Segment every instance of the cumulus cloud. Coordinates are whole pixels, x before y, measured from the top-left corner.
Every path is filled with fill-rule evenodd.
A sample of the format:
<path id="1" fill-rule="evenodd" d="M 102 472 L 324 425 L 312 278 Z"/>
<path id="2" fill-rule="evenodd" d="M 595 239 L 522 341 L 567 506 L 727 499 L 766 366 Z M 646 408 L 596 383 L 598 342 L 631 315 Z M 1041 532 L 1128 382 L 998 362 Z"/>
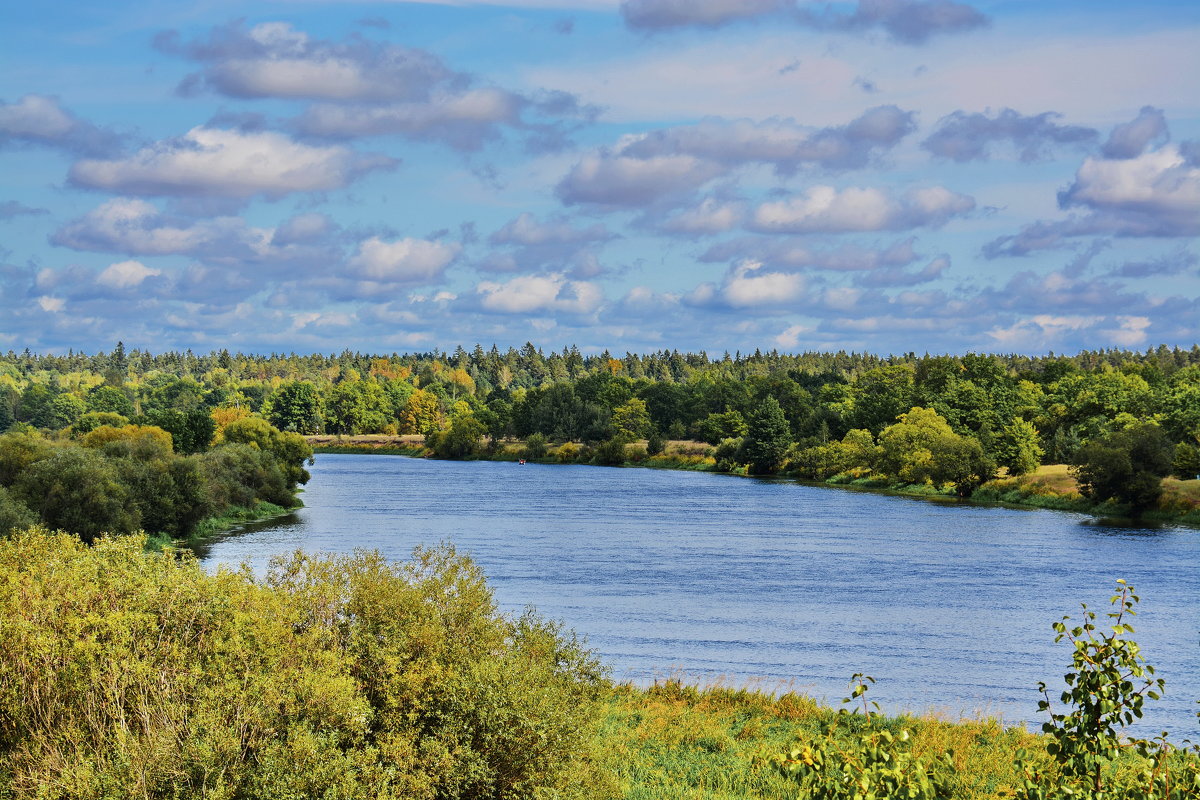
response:
<path id="1" fill-rule="evenodd" d="M 779 174 L 791 175 L 803 166 L 815 166 L 832 170 L 860 168 L 868 164 L 874 156 L 891 148 L 915 129 L 914 114 L 889 105 L 870 109 L 844 126 L 834 126 L 813 130 L 797 125 L 794 121 L 775 119 L 764 121 L 709 119 L 694 125 L 672 127 L 650 133 L 632 140 L 622 148 L 622 155 L 644 158 L 684 154 L 732 166 L 750 163 L 770 163 Z"/>
<path id="2" fill-rule="evenodd" d="M 1162 144 L 1166 142 L 1168 134 L 1166 119 L 1162 110 L 1145 105 L 1140 111 L 1138 116 L 1132 121 L 1115 126 L 1102 148 L 1103 157 L 1109 159 L 1126 159 L 1139 157 L 1151 143 Z"/>
<path id="3" fill-rule="evenodd" d="M 398 162 L 386 156 L 360 154 L 341 146 L 323 147 L 303 144 L 277 132 L 250 132 L 197 126 L 183 136 L 144 148 L 129 157 L 109 160 L 82 160 L 75 163 L 68 174 L 75 185 L 135 195 L 165 195 L 204 197 L 248 198 L 259 195 L 274 199 L 291 193 L 323 191 L 341 188 L 368 172 L 395 167 Z"/>
<path id="4" fill-rule="evenodd" d="M 975 209 L 975 199 L 940 187 L 910 189 L 898 198 L 887 189 L 851 187 L 839 190 L 833 186 L 812 186 L 802 194 L 761 204 L 754 212 L 750 227 L 761 232 L 788 233 L 827 233 L 905 230 L 920 227 L 939 227 L 953 217 L 963 215 Z"/>
<path id="5" fill-rule="evenodd" d="M 886 267 L 873 270 L 857 278 L 856 283 L 861 286 L 883 288 L 913 286 L 930 282 L 939 279 L 951 265 L 950 257 L 944 254 L 930 260 L 923 268 L 915 272 L 899 266 Z"/>
<path id="6" fill-rule="evenodd" d="M 709 119 L 693 125 L 675 126 L 645 134 L 625 137 L 613 148 L 600 150 L 584 157 L 557 186 L 558 195 L 564 202 L 616 206 L 644 205 L 694 190 L 713 179 L 750 164 L 771 165 L 779 175 L 791 175 L 804 166 L 837 171 L 862 167 L 896 144 L 916 128 L 912 114 L 891 105 L 871 108 L 847 124 L 816 129 L 803 127 L 790 120 L 775 119 L 764 121 Z M 665 226 L 678 232 L 716 230 L 736 213 L 730 205 L 714 216 L 711 206 L 677 216 Z"/>
<path id="7" fill-rule="evenodd" d="M 461 248 L 458 244 L 409 238 L 388 242 L 376 237 L 372 237 L 360 243 L 356 255 L 349 260 L 350 275 L 374 282 L 396 284 L 428 284 L 440 281 L 446 268 L 460 254 Z"/>
<path id="8" fill-rule="evenodd" d="M 286 22 L 266 22 L 247 29 L 241 21 L 213 28 L 205 38 L 186 41 L 175 31 L 162 32 L 154 39 L 158 50 L 204 64 L 202 71 L 188 76 L 179 89 L 186 94 L 205 88 L 231 97 L 324 100 L 414 100 L 426 98 L 435 86 L 465 81 L 465 77 L 450 70 L 438 57 L 421 50 L 372 43 L 356 35 L 343 43 L 315 39 Z"/>
<path id="9" fill-rule="evenodd" d="M 1062 247 L 1074 238 L 1088 236 L 1143 237 L 1193 237 L 1200 233 L 1200 143 L 1163 144 L 1156 149 L 1146 150 L 1151 143 L 1165 140 L 1168 134 L 1160 111 L 1145 106 L 1137 118 L 1114 128 L 1099 157 L 1088 157 L 1078 169 L 1071 185 L 1058 194 L 1058 205 L 1064 209 L 1079 209 L 1088 212 L 1061 220 L 1040 220 L 1023 227 L 1018 233 L 1002 236 L 985 244 L 981 250 L 986 257 L 1021 256 L 1040 250 Z"/>
<path id="10" fill-rule="evenodd" d="M 36 145 L 52 147 L 77 155 L 94 156 L 107 155 L 118 150 L 121 139 L 115 133 L 98 127 L 80 119 L 60 106 L 56 99 L 29 93 L 13 103 L 0 102 L 0 148 L 22 145 Z"/>
<path id="11" fill-rule="evenodd" d="M 578 315 L 588 315 L 597 311 L 603 302 L 603 293 L 595 283 L 571 280 L 559 272 L 547 275 L 525 275 L 515 277 L 505 282 L 483 281 L 476 286 L 476 297 L 479 308 L 485 311 L 501 314 L 528 314 L 561 312 Z"/>
<path id="12" fill-rule="evenodd" d="M 356 34 L 343 41 L 316 39 L 284 22 L 267 22 L 248 28 L 239 22 L 214 28 L 205 38 L 186 42 L 175 32 L 166 32 L 155 38 L 159 49 L 204 64 L 202 71 L 188 76 L 179 88 L 184 95 L 205 89 L 236 98 L 276 98 L 314 102 L 293 123 L 306 135 L 334 138 L 398 135 L 414 139 L 441 141 L 461 150 L 475 150 L 499 136 L 502 125 L 525 129 L 544 148 L 566 136 L 558 121 L 569 118 L 590 118 L 596 110 L 582 107 L 574 96 L 563 92 L 546 92 L 528 96 L 495 87 L 476 87 L 472 76 L 450 69 L 439 57 L 422 50 L 372 42 Z M 522 116 L 527 112 L 555 118 L 555 122 L 528 122 Z"/>
<path id="13" fill-rule="evenodd" d="M 498 137 L 500 124 L 518 125 L 525 102 L 513 93 L 486 87 L 455 94 L 438 94 L 422 102 L 379 105 L 344 105 L 322 104 L 313 106 L 297 119 L 296 126 L 305 134 L 333 138 L 350 138 L 367 136 L 400 135 L 416 139 L 437 139 L 461 150 L 477 150 L 487 141 Z"/>
<path id="14" fill-rule="evenodd" d="M 1111 212 L 1131 222 L 1144 224 L 1146 235 L 1193 236 L 1200 234 L 1200 166 L 1190 162 L 1177 146 L 1168 145 L 1131 158 L 1116 159 L 1088 158 L 1077 171 L 1074 183 L 1059 196 L 1059 205 L 1065 208 L 1082 207 L 1101 212 Z"/>
<path id="15" fill-rule="evenodd" d="M 332 222 L 324 215 L 308 213 L 289 219 L 276 228 L 252 227 L 239 217 L 219 217 L 197 220 L 165 215 L 151 203 L 138 198 L 114 198 L 61 227 L 50 237 L 53 244 L 86 251 L 122 253 L 137 256 L 187 255 L 211 263 L 231 265 L 273 263 L 320 265 L 339 260 L 340 254 L 325 241 L 334 228 Z"/>
<path id="16" fill-rule="evenodd" d="M 830 3 L 818 9 L 797 8 L 797 0 L 623 0 L 620 11 L 629 29 L 655 32 L 689 27 L 714 28 L 740 21 L 784 16 L 798 24 L 828 30 L 853 31 L 884 30 L 892 39 L 908 44 L 921 44 L 934 35 L 967 31 L 987 25 L 987 17 L 969 5 L 948 0 L 859 0 L 852 11 L 842 10 L 846 3 Z"/>
<path id="17" fill-rule="evenodd" d="M 729 309 L 777 309 L 795 304 L 804 294 L 807 284 L 803 276 L 797 273 L 766 270 L 761 262 L 744 261 L 731 268 L 720 285 L 704 282 L 682 298 L 686 304 L 698 307 L 717 307 Z"/>
<path id="18" fill-rule="evenodd" d="M 1174 252 L 1166 254 L 1157 258 L 1141 261 L 1128 261 L 1112 269 L 1108 274 L 1114 277 L 1132 278 L 1177 275 L 1195 271 L 1200 262 L 1200 257 L 1183 248 Z"/>
<path id="19" fill-rule="evenodd" d="M 98 284 L 115 289 L 128 289 L 137 287 L 150 277 L 162 276 L 162 270 L 148 267 L 138 261 L 130 260 L 112 264 L 99 273 L 96 279 Z"/>
<path id="20" fill-rule="evenodd" d="M 665 233 L 688 235 L 707 235 L 725 232 L 738 228 L 743 224 L 747 213 L 746 203 L 739 201 L 722 200 L 716 197 L 706 197 L 697 205 L 681 209 L 661 217 L 647 217 L 641 223 Z"/>
<path id="21" fill-rule="evenodd" d="M 1049 347 L 1060 347 L 1063 343 L 1075 340 L 1095 342 L 1100 341 L 1120 347 L 1135 347 L 1143 345 L 1148 341 L 1147 329 L 1151 327 L 1151 318 L 1144 316 L 1118 315 L 1114 316 L 1037 314 L 1020 320 L 1010 325 L 994 327 L 986 333 L 995 343 L 1012 350 L 1043 350 Z"/>
<path id="22" fill-rule="evenodd" d="M 687 155 L 673 155 L 644 158 L 636 158 L 603 152 L 590 154 L 581 159 L 557 185 L 555 194 L 566 204 L 589 204 L 605 206 L 640 206 L 652 203 L 666 197 L 692 191 L 723 173 L 725 169 L 720 164 Z"/>
<path id="23" fill-rule="evenodd" d="M 1048 149 L 1056 145 L 1082 145 L 1092 143 L 1099 135 L 1094 129 L 1080 126 L 1060 125 L 1055 122 L 1061 115 L 1051 112 L 1027 116 L 1006 107 L 996 114 L 955 112 L 941 119 L 936 129 L 920 146 L 937 156 L 960 162 L 989 159 L 994 143 L 1009 143 L 1016 149 L 1022 161 L 1034 161 L 1044 157 Z"/>

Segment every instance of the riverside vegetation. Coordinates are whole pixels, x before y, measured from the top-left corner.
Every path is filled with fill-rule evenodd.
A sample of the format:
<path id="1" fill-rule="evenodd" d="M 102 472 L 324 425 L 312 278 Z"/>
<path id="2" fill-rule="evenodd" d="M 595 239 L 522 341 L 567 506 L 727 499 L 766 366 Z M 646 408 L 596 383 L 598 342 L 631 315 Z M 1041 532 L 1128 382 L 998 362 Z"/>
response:
<path id="1" fill-rule="evenodd" d="M 299 485 L 310 479 L 304 464 L 312 459 L 312 448 L 297 434 L 278 431 L 263 419 L 237 418 L 219 429 L 207 415 L 207 434 L 191 439 L 192 452 L 182 451 L 171 433 L 158 426 L 133 424 L 119 415 L 102 412 L 83 415 L 72 427 L 48 436 L 29 426 L 0 435 L 0 536 L 36 522 L 72 533 L 89 543 L 102 533 L 152 532 L 152 543 L 161 544 L 227 528 L 239 521 L 276 515 L 299 504 L 296 494 Z"/>
<path id="2" fill-rule="evenodd" d="M 146 550 L 143 536 L 99 537 L 89 546 L 77 536 L 34 527 L 0 540 L 0 798 L 492 798 L 1022 798 L 1154 798 L 1176 800 L 1200 797 L 1200 752 L 1162 740 L 1149 742 L 1123 737 L 1120 728 L 1163 688 L 1129 636 L 1138 597 L 1120 584 L 1107 627 L 1085 608 L 1082 620 L 1054 625 L 1073 647 L 1061 706 L 1046 701 L 1047 722 L 1040 736 L 990 720 L 957 722 L 872 713 L 864 693 L 870 679 L 858 676 L 848 703 L 863 703 L 863 713 L 835 712 L 802 695 L 716 687 L 702 690 L 673 680 L 644 689 L 611 685 L 604 668 L 572 634 L 532 614 L 500 615 L 479 569 L 448 546 L 418 550 L 407 564 L 392 564 L 369 552 L 343 557 L 296 555 L 276 560 L 262 578 L 245 569 L 207 573 L 186 553 Z"/>
<path id="3" fill-rule="evenodd" d="M 503 352 L 495 348 L 378 356 L 347 352 L 334 356 L 162 353 L 127 351 L 120 345 L 110 353 L 47 355 L 9 353 L 0 357 L 0 428 L 36 428 L 53 434 L 93 424 L 97 414 L 118 414 L 125 422 L 167 430 L 180 454 L 204 449 L 216 428 L 245 417 L 263 418 L 281 431 L 317 436 L 424 436 L 428 453 L 447 458 L 524 457 L 557 461 L 723 470 L 920 493 L 1200 521 L 1200 348 L 1085 352 L 1072 356 L 878 356 L 850 353 L 681 354 L 677 352 L 584 356 L 574 347 L 546 354 L 530 344 Z M 1072 465 L 1080 496 L 1042 490 L 1041 465 Z M 705 444 L 700 452 L 667 445 L 687 438 Z M 505 444 L 523 440 L 520 452 Z"/>

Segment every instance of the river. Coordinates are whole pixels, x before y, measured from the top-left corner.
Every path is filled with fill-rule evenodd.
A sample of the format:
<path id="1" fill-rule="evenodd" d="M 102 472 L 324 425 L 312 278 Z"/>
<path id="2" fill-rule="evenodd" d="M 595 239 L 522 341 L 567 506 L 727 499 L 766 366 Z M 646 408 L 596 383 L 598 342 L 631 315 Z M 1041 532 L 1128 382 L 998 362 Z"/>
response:
<path id="1" fill-rule="evenodd" d="M 1117 577 L 1134 584 L 1142 598 L 1134 637 L 1167 685 L 1163 701 L 1148 701 L 1142 736 L 1169 730 L 1173 740 L 1200 738 L 1196 700 L 1200 699 L 1200 531 L 1179 527 L 1139 528 L 1116 526 L 1071 513 L 972 506 L 702 473 L 487 462 L 452 462 L 369 455 L 320 455 L 299 512 L 208 541 L 196 551 L 208 568 L 248 562 L 261 573 L 272 556 L 297 549 L 343 553 L 366 547 L 403 560 L 416 545 L 450 541 L 483 566 L 501 608 L 515 612 L 529 605 L 579 632 L 612 668 L 614 679 L 645 683 L 663 677 L 801 691 L 837 704 L 852 673 L 865 672 L 879 681 L 870 693 L 886 710 L 1001 717 L 1006 723 L 1038 724 L 1036 684 L 1043 679 L 1056 697 L 1071 654 L 1068 645 L 1054 642 L 1051 622 L 1079 612 L 1081 601 L 1103 614 Z"/>

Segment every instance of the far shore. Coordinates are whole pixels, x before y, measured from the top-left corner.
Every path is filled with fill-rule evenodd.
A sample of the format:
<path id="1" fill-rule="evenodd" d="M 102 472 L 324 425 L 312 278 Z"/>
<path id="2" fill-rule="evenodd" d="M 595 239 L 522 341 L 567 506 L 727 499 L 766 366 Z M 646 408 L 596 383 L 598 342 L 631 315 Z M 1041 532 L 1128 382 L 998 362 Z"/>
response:
<path id="1" fill-rule="evenodd" d="M 1123 508 L 1108 503 L 1096 505 L 1081 495 L 1067 464 L 1047 464 L 1033 473 L 1013 478 L 1001 476 L 983 485 L 970 498 L 957 498 L 950 488 L 896 484 L 877 479 L 837 476 L 826 481 L 807 481 L 785 473 L 775 477 L 810 485 L 979 505 L 1057 510 L 1068 511 L 1127 522 L 1200 526 L 1200 480 L 1164 479 L 1164 495 L 1159 507 L 1132 521 Z M 357 453 L 432 458 L 421 435 L 366 434 L 352 435 L 322 434 L 305 436 L 316 454 Z M 668 440 L 662 454 L 653 457 L 645 454 L 646 440 L 630 443 L 631 459 L 617 466 L 718 472 L 711 446 L 704 442 L 685 440 Z M 484 452 L 470 460 L 513 461 L 521 460 L 524 441 L 516 438 L 500 440 L 491 452 Z M 529 459 L 534 464 L 587 463 L 559 455 L 561 442 L 550 446 L 545 458 Z"/>

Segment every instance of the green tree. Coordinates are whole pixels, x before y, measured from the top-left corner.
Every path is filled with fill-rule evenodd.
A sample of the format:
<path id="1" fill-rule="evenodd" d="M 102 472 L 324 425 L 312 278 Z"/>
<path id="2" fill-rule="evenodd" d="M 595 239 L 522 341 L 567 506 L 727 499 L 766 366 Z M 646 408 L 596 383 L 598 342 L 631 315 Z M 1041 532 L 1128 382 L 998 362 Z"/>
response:
<path id="1" fill-rule="evenodd" d="M 633 397 L 626 402 L 613 408 L 611 422 L 616 435 L 631 441 L 642 438 L 650 431 L 651 425 L 646 403 L 641 398 Z"/>
<path id="2" fill-rule="evenodd" d="M 261 418 L 247 417 L 230 422 L 222 432 L 222 441 L 231 444 L 246 444 L 268 453 L 277 461 L 284 476 L 289 490 L 294 490 L 298 484 L 307 484 L 310 476 L 304 465 L 313 463 L 313 452 L 311 447 L 301 435 L 290 431 L 280 431 Z"/>
<path id="3" fill-rule="evenodd" d="M 970 437 L 963 437 L 953 431 L 946 420 L 931 408 L 913 407 L 909 412 L 900 415 L 899 421 L 883 430 L 879 438 L 878 470 L 901 482 L 912 484 L 930 483 L 937 485 L 954 482 L 960 494 L 969 494 L 982 482 L 990 478 L 995 466 L 986 458 L 978 441 Z"/>
<path id="4" fill-rule="evenodd" d="M 772 396 L 767 396 L 752 413 L 747 423 L 747 431 L 743 441 L 743 456 L 752 474 L 770 474 L 776 472 L 783 463 L 791 442 L 791 429 L 777 400 Z"/>
<path id="5" fill-rule="evenodd" d="M 348 380 L 334 385 L 326 395 L 324 404 L 327 426 L 332 432 L 343 434 L 378 433 L 388 424 L 392 405 L 376 380 Z"/>
<path id="6" fill-rule="evenodd" d="M 0 485 L 0 538 L 4 537 L 17 530 L 23 530 L 37 523 L 37 517 L 19 498 L 15 497 L 4 487 Z"/>
<path id="7" fill-rule="evenodd" d="M 264 415 L 278 430 L 291 431 L 302 434 L 320 434 L 324 429 L 324 421 L 321 398 L 313 384 L 306 381 L 291 381 L 280 386 L 268 398 Z"/>
<path id="8" fill-rule="evenodd" d="M 1077 451 L 1071 468 L 1084 495 L 1097 502 L 1111 500 L 1128 506 L 1135 515 L 1155 505 L 1162 494 L 1162 478 L 1170 474 L 1174 455 L 1174 447 L 1163 429 L 1152 423 L 1142 423 L 1091 441 Z"/>
<path id="9" fill-rule="evenodd" d="M 426 437 L 426 444 L 439 458 L 458 459 L 477 455 L 480 449 L 480 440 L 487 432 L 485 425 L 472 414 L 467 413 L 455 417 L 446 430 L 433 432 Z"/>
<path id="10" fill-rule="evenodd" d="M 85 542 L 91 542 L 102 533 L 128 533 L 138 528 L 140 521 L 127 489 L 121 482 L 113 465 L 96 451 L 84 448 L 67 447 L 57 450 L 49 457 L 33 464 L 21 474 L 14 487 L 17 497 L 38 514 L 43 522 L 52 529 L 60 529 L 79 535 Z"/>
<path id="11" fill-rule="evenodd" d="M 206 406 L 196 405 L 188 409 L 169 407 L 159 407 L 150 411 L 145 418 L 150 424 L 162 428 L 171 434 L 176 452 L 180 454 L 188 454 L 200 452 L 207 449 L 210 445 L 216 432 L 216 424 Z"/>
<path id="12" fill-rule="evenodd" d="M 1009 475 L 1018 476 L 1033 472 L 1040 466 L 1044 452 L 1041 446 L 1039 433 L 1032 424 L 1018 417 L 1003 428 L 997 437 L 996 447 L 997 463 L 1008 468 Z"/>
<path id="13" fill-rule="evenodd" d="M 107 385 L 101 385 L 92 389 L 87 395 L 86 402 L 88 411 L 97 412 L 106 412 L 118 414 L 128 418 L 133 416 L 135 412 L 133 403 L 127 393 L 123 389 Z"/>

